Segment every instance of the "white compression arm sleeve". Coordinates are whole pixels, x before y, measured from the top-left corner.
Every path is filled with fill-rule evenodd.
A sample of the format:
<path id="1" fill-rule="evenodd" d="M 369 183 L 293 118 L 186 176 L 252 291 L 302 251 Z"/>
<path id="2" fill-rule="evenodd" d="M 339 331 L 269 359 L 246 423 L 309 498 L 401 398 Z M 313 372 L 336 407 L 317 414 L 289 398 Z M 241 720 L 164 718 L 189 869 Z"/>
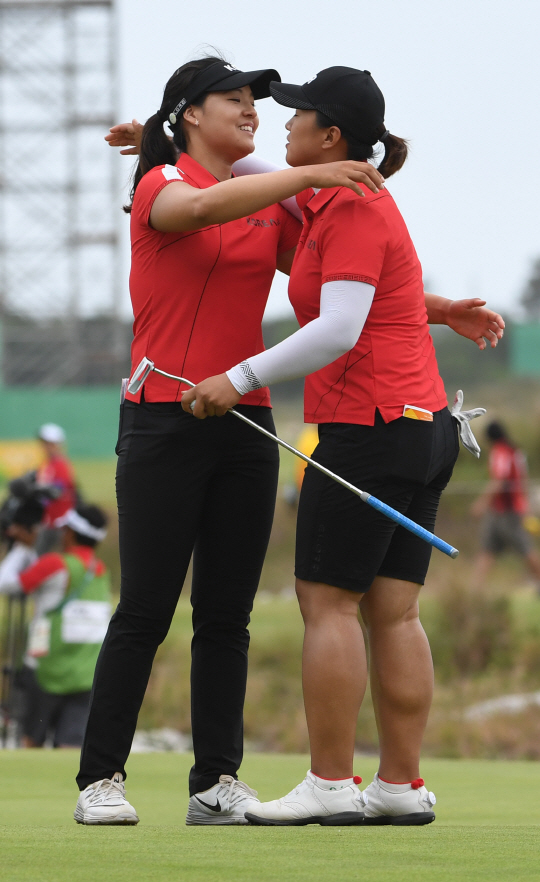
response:
<path id="1" fill-rule="evenodd" d="M 235 176 L 240 176 L 272 172 L 282 170 L 282 167 L 268 161 L 255 156 L 251 154 L 239 160 L 234 163 L 232 169 Z M 280 204 L 295 217 L 302 222 L 303 218 L 302 212 L 296 201 L 296 197 L 294 196 L 283 200 Z"/>
<path id="2" fill-rule="evenodd" d="M 374 297 L 375 287 L 362 282 L 341 280 L 323 284 L 321 290 L 320 315 L 277 345 L 244 361 L 227 371 L 227 375 L 237 391 L 243 394 L 273 383 L 308 375 L 331 363 L 354 347 L 362 331 Z"/>

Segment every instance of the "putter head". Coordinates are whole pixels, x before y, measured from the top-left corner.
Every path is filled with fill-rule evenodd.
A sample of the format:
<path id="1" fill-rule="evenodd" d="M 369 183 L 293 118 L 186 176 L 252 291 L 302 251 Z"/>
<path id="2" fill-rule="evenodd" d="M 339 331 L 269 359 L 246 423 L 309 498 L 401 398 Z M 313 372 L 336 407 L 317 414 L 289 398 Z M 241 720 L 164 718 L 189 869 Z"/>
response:
<path id="1" fill-rule="evenodd" d="M 142 387 L 148 376 L 154 369 L 154 362 L 146 357 L 144 357 L 135 370 L 129 381 L 127 388 L 130 394 L 136 394 L 140 389 Z"/>

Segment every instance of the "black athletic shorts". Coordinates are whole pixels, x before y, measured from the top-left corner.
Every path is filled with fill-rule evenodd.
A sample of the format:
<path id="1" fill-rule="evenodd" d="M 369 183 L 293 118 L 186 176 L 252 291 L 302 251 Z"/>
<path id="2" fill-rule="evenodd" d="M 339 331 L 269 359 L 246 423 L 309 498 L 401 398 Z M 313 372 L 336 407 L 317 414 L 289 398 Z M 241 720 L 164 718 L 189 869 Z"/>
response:
<path id="1" fill-rule="evenodd" d="M 366 592 L 377 575 L 424 584 L 431 554 L 431 546 L 363 502 L 358 497 L 308 464 L 300 496 L 297 530 L 295 575 L 302 580 L 320 582 L 358 592 Z M 452 474 L 459 447 L 458 428 L 448 409 L 434 413 L 433 422 L 413 420 L 404 416 L 386 424 L 377 410 L 374 426 L 351 424 L 323 424 L 319 426 L 319 443 L 312 457 L 357 487 L 370 493 L 433 533 L 440 496 Z"/>

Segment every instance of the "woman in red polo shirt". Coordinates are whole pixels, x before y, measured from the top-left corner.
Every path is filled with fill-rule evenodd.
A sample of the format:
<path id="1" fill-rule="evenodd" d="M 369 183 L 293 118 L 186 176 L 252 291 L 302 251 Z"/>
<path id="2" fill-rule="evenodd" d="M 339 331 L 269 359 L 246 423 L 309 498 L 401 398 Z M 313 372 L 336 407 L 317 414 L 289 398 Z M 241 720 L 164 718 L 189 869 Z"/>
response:
<path id="1" fill-rule="evenodd" d="M 305 374 L 305 422 L 319 424 L 319 443 L 313 457 L 352 483 L 370 492 L 433 532 L 439 498 L 450 477 L 458 451 L 458 429 L 449 411 L 428 328 L 420 265 L 404 221 L 386 188 L 355 201 L 344 188 L 320 191 L 305 202 L 303 232 L 292 269 L 289 293 L 302 329 L 276 347 L 248 359 L 184 394 L 183 405 L 187 412 L 194 401 L 194 416 L 221 415 L 249 390 Z M 429 645 L 418 617 L 418 595 L 428 567 L 431 547 L 362 503 L 357 497 L 308 465 L 300 497 L 296 557 L 297 592 L 306 629 L 303 658 L 303 682 L 312 764 L 305 781 L 286 797 L 249 809 L 247 819 L 257 824 L 424 824 L 434 820 L 434 798 L 419 777 L 420 748 L 431 701 L 433 674 Z M 368 72 L 339 67 L 325 70 L 303 86 L 272 83 L 271 93 L 278 102 L 297 110 L 288 124 L 288 164 L 326 163 L 339 158 L 371 159 L 376 142 L 384 143 L 385 155 L 379 169 L 386 178 L 401 168 L 407 156 L 407 143 L 389 133 L 384 123 L 384 98 Z M 364 641 L 358 619 L 359 607 L 369 635 L 371 685 L 381 746 L 380 772 L 362 795 L 352 774 L 357 717 L 366 686 L 367 671 Z M 494 321 L 487 334 L 493 345 L 502 333 L 502 322 Z"/>
<path id="2" fill-rule="evenodd" d="M 256 800 L 252 790 L 235 779 L 242 759 L 243 711 L 249 638 L 247 627 L 271 528 L 277 480 L 278 458 L 276 446 L 233 418 L 204 425 L 186 416 L 181 406 L 179 384 L 154 374 L 136 396 L 128 394 L 121 409 L 117 478 L 122 576 L 120 602 L 110 625 L 97 666 L 78 782 L 81 792 L 75 816 L 83 824 L 137 824 L 138 816 L 124 796 L 125 765 L 156 650 L 167 634 L 193 552 L 191 710 L 195 763 L 190 775 L 189 824 L 245 823 L 244 810 Z M 269 82 L 279 76 L 274 70 L 241 72 L 219 58 L 207 58 L 185 64 L 168 80 L 160 109 L 146 123 L 132 192 L 131 219 L 132 259 L 130 286 L 134 312 L 133 369 L 145 355 L 165 371 L 197 381 L 263 349 L 261 322 L 275 268 L 289 271 L 301 224 L 277 203 L 309 187 L 351 186 L 360 196 L 359 181 L 376 190 L 382 176 L 365 164 L 346 162 L 324 168 L 295 169 L 231 180 L 232 163 L 254 151 L 253 137 L 259 123 L 253 100 L 269 96 Z M 273 430 L 268 389 L 247 393 L 240 405 L 252 419 Z M 172 127 L 172 143 L 163 130 L 165 121 Z"/>

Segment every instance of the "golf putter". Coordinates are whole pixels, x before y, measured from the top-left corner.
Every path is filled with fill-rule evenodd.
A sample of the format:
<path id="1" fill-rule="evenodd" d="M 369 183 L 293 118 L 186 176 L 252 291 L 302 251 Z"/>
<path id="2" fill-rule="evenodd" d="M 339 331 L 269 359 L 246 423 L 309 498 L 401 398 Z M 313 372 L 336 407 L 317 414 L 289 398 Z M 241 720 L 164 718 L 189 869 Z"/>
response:
<path id="1" fill-rule="evenodd" d="M 365 491 L 361 490 L 278 437 L 274 435 L 244 415 L 230 407 L 229 412 L 295 455 L 355 494 L 363 501 L 401 526 L 455 560 L 458 555 L 458 550 L 388 505 Z M 130 394 L 137 394 L 152 371 L 162 376 L 169 378 L 193 388 L 196 384 L 182 377 L 172 375 L 157 368 L 151 360 L 144 357 L 134 372 L 127 387 Z"/>

